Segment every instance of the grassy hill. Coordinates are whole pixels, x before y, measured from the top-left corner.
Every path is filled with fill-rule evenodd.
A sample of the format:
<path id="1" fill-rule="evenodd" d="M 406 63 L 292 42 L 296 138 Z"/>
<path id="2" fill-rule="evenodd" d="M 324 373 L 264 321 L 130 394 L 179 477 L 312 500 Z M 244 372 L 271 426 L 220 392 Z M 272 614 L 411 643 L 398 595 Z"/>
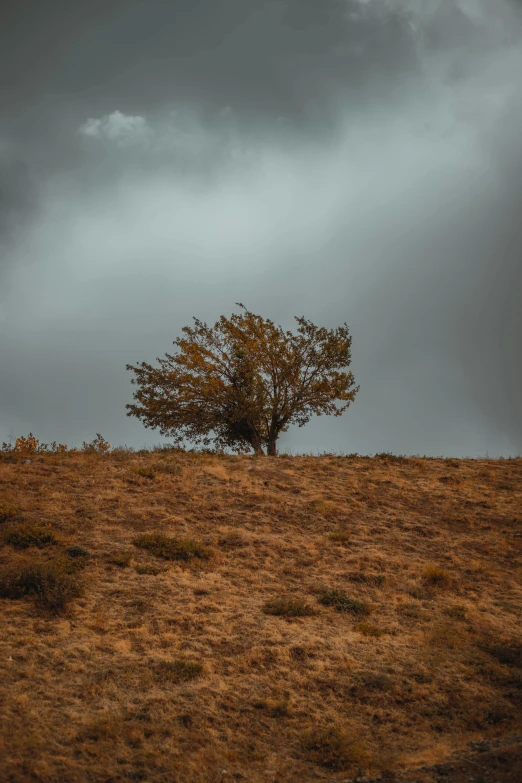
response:
<path id="1" fill-rule="evenodd" d="M 521 620 L 522 460 L 465 460 L 392 457 L 304 457 L 256 458 L 161 451 L 135 453 L 121 449 L 108 453 L 34 454 L 25 459 L 5 452 L 0 456 L 0 698 L 1 704 L 0 779 L 13 782 L 154 781 L 173 783 L 347 781 L 359 775 L 415 780 L 435 779 L 432 767 L 474 741 L 507 738 L 521 730 L 522 648 Z"/>

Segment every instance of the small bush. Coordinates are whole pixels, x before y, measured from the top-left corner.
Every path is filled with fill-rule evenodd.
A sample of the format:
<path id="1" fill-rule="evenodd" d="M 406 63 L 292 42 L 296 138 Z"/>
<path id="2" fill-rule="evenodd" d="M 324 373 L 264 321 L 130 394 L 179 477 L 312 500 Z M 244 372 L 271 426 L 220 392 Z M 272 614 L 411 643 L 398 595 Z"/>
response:
<path id="1" fill-rule="evenodd" d="M 300 617 L 311 616 L 317 613 L 315 608 L 302 599 L 292 597 L 272 599 L 264 604 L 263 611 L 266 614 L 275 616 L 294 617 Z"/>
<path id="2" fill-rule="evenodd" d="M 171 462 L 159 462 L 154 464 L 154 468 L 157 472 L 161 472 L 171 476 L 180 475 L 182 472 L 182 468 L 179 464 Z"/>
<path id="3" fill-rule="evenodd" d="M 110 556 L 106 561 L 110 564 L 122 568 L 128 567 L 130 563 L 132 555 L 130 552 L 123 552 L 115 555 Z"/>
<path id="4" fill-rule="evenodd" d="M 171 662 L 165 661 L 161 661 L 155 666 L 154 675 L 158 680 L 163 681 L 175 682 L 175 683 L 188 681 L 196 678 L 201 674 L 203 667 L 201 663 L 181 660 L 178 659 Z"/>
<path id="5" fill-rule="evenodd" d="M 11 599 L 20 599 L 31 595 L 42 608 L 56 612 L 63 610 L 69 601 L 83 594 L 83 590 L 69 570 L 67 561 L 61 560 L 56 560 L 45 563 L 36 562 L 23 564 L 4 571 L 0 574 L 0 597 Z"/>
<path id="6" fill-rule="evenodd" d="M 56 544 L 57 540 L 55 533 L 47 527 L 37 523 L 22 523 L 12 526 L 5 532 L 3 537 L 4 543 L 8 544 L 20 549 L 24 549 L 33 546 L 40 548 Z"/>
<path id="7" fill-rule="evenodd" d="M 18 514 L 18 508 L 12 505 L 0 503 L 0 523 L 7 522 L 15 519 Z"/>
<path id="8" fill-rule="evenodd" d="M 522 643 L 518 642 L 514 642 L 506 643 L 507 642 L 491 643 L 487 642 L 478 645 L 480 649 L 494 657 L 502 664 L 512 666 L 522 667 Z"/>
<path id="9" fill-rule="evenodd" d="M 235 532 L 231 532 L 220 537 L 218 541 L 219 546 L 227 548 L 235 548 L 248 546 L 248 542 L 239 534 Z"/>
<path id="10" fill-rule="evenodd" d="M 401 464 L 408 463 L 408 458 L 402 455 L 395 455 L 390 452 L 383 452 L 375 454 L 374 458 L 380 460 L 387 462 Z"/>
<path id="11" fill-rule="evenodd" d="M 95 438 L 89 443 L 83 441 L 82 447 L 83 451 L 88 453 L 95 454 L 105 454 L 109 452 L 112 446 L 103 438 L 101 434 L 97 433 Z"/>
<path id="12" fill-rule="evenodd" d="M 70 573 L 74 573 L 84 568 L 87 564 L 90 556 L 87 550 L 80 546 L 75 546 L 70 547 L 65 550 L 65 554 L 68 559 L 67 562 L 67 566 Z"/>
<path id="13" fill-rule="evenodd" d="M 133 472 L 137 475 L 144 478 L 151 480 L 155 479 L 156 475 L 155 471 L 150 467 L 138 467 L 140 468 L 135 468 Z"/>
<path id="14" fill-rule="evenodd" d="M 212 550 L 201 543 L 194 540 L 188 539 L 171 538 L 160 534 L 151 533 L 141 535 L 134 540 L 133 544 L 138 547 L 146 550 L 158 557 L 168 560 L 177 560 L 188 561 L 195 558 L 204 559 L 208 559 L 212 554 Z"/>
<path id="15" fill-rule="evenodd" d="M 349 768 L 355 763 L 364 761 L 366 754 L 361 742 L 350 737 L 347 732 L 334 725 L 329 728 L 314 730 L 304 735 L 302 744 L 311 761 L 325 767 L 336 770 L 343 770 Z"/>
<path id="16" fill-rule="evenodd" d="M 333 532 L 328 534 L 328 537 L 331 541 L 345 545 L 350 543 L 354 537 L 347 532 L 343 531 Z"/>
<path id="17" fill-rule="evenodd" d="M 428 567 L 423 572 L 422 576 L 424 584 L 434 587 L 446 587 L 450 585 L 452 580 L 450 574 L 446 571 L 438 567 Z"/>
<path id="18" fill-rule="evenodd" d="M 446 459 L 445 461 L 444 459 L 444 464 L 449 467 L 456 468 L 458 469 L 461 466 L 459 461 L 452 459 Z"/>
<path id="19" fill-rule="evenodd" d="M 149 565 L 137 565 L 135 568 L 136 573 L 143 575 L 157 575 L 163 572 L 164 569 L 159 568 Z"/>
<path id="20" fill-rule="evenodd" d="M 453 619 L 460 620 L 462 621 L 467 619 L 467 616 L 465 607 L 457 605 L 453 605 L 455 606 L 448 607 L 443 610 L 445 614 L 449 617 Z"/>
<path id="21" fill-rule="evenodd" d="M 358 632 L 367 637 L 379 638 L 386 634 L 387 632 L 374 625 L 367 623 L 359 623 L 355 628 Z"/>
<path id="22" fill-rule="evenodd" d="M 385 574 L 369 574 L 362 571 L 354 571 L 346 575 L 346 578 L 353 582 L 381 586 L 384 582 L 386 578 Z"/>
<path id="23" fill-rule="evenodd" d="M 85 558 L 86 560 L 89 556 L 89 552 L 84 548 L 78 545 L 74 545 L 69 547 L 65 550 L 68 557 L 72 559 Z"/>
<path id="24" fill-rule="evenodd" d="M 371 606 L 365 601 L 348 597 L 345 592 L 339 589 L 325 589 L 320 596 L 319 601 L 324 606 L 332 607 L 339 612 L 345 612 L 357 615 L 369 615 L 371 612 Z"/>

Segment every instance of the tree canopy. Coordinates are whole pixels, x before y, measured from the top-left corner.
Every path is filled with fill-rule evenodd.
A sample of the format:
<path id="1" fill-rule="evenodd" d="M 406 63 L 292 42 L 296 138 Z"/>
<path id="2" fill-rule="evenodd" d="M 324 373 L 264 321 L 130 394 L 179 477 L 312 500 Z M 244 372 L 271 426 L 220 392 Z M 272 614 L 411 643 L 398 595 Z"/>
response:
<path id="1" fill-rule="evenodd" d="M 254 314 L 238 303 L 243 312 L 228 317 L 223 316 L 211 327 L 194 317 L 194 325 L 182 328 L 184 336 L 173 341 L 179 352 L 158 359 L 159 368 L 144 362 L 126 367 L 135 374 L 131 382 L 139 387 L 133 396 L 136 403 L 127 405 L 128 416 L 135 416 L 148 428 L 159 428 L 161 434 L 173 437 L 177 444 L 185 440 L 206 446 L 213 444 L 219 449 L 230 448 L 243 453 L 253 449 L 256 454 L 277 455 L 277 437 L 293 424 L 303 427 L 314 414 L 340 416 L 353 401 L 359 387 L 353 388 L 354 380 L 351 372 L 345 372 L 351 361 L 351 338 L 346 324 L 331 330 L 317 326 L 303 317 L 296 317 L 297 333 L 285 331 L 270 320 Z"/>

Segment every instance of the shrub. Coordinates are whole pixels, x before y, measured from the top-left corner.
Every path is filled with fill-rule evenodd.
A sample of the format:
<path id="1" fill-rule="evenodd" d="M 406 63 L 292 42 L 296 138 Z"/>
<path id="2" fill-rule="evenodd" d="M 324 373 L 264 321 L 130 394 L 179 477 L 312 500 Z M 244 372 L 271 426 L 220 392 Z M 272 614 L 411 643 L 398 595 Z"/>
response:
<path id="1" fill-rule="evenodd" d="M 35 546 L 40 548 L 57 543 L 56 535 L 52 530 L 37 523 L 21 523 L 12 526 L 5 531 L 3 538 L 4 542 L 17 548 L 24 549 L 31 546 Z"/>
<path id="2" fill-rule="evenodd" d="M 26 437 L 22 436 L 16 439 L 15 444 L 11 445 L 4 442 L 2 445 L 2 451 L 22 457 L 29 457 L 36 454 L 45 453 L 63 454 L 68 451 L 68 447 L 64 444 L 60 444 L 54 441 L 50 444 L 42 443 L 31 433 Z"/>
<path id="3" fill-rule="evenodd" d="M 449 573 L 443 569 L 436 567 L 429 567 L 424 570 L 422 576 L 423 580 L 426 585 L 438 587 L 447 587 L 451 582 L 451 577 Z"/>
<path id="4" fill-rule="evenodd" d="M 248 542 L 239 534 L 235 532 L 231 532 L 219 537 L 218 544 L 223 547 L 237 548 L 242 547 L 248 546 Z"/>
<path id="5" fill-rule="evenodd" d="M 157 679 L 162 681 L 179 682 L 189 681 L 197 677 L 201 674 L 203 667 L 201 663 L 181 660 L 178 659 L 171 662 L 167 661 L 161 661 L 155 667 L 154 674 Z"/>
<path id="6" fill-rule="evenodd" d="M 263 610 L 265 614 L 276 616 L 293 617 L 313 616 L 316 612 L 315 608 L 302 599 L 291 597 L 284 597 L 271 600 L 265 603 Z"/>
<path id="7" fill-rule="evenodd" d="M 336 770 L 342 770 L 351 767 L 354 763 L 364 761 L 366 754 L 361 742 L 350 737 L 347 732 L 334 725 L 327 728 L 314 730 L 304 735 L 302 743 L 303 747 L 307 752 L 310 760 L 322 766 Z"/>
<path id="8" fill-rule="evenodd" d="M 319 601 L 324 606 L 332 607 L 337 611 L 351 613 L 357 615 L 369 615 L 371 612 L 371 606 L 365 601 L 348 597 L 344 591 L 339 589 L 329 588 L 322 591 Z"/>
<path id="9" fill-rule="evenodd" d="M 522 642 L 503 642 L 493 643 L 485 642 L 478 645 L 480 649 L 497 659 L 501 664 L 513 666 L 522 667 Z"/>
<path id="10" fill-rule="evenodd" d="M 465 607 L 458 605 L 453 605 L 455 606 L 448 607 L 443 610 L 446 615 L 453 619 L 460 620 L 467 620 L 467 615 Z"/>
<path id="11" fill-rule="evenodd" d="M 0 503 L 0 523 L 10 521 L 16 517 L 18 513 L 18 508 L 12 505 Z"/>
<path id="12" fill-rule="evenodd" d="M 45 563 L 37 562 L 23 564 L 3 571 L 0 575 L 0 598 L 19 599 L 31 595 L 42 608 L 56 612 L 62 611 L 70 600 L 83 595 L 83 590 L 71 573 L 67 562 L 63 560 L 56 560 Z"/>
<path id="13" fill-rule="evenodd" d="M 396 463 L 403 464 L 408 462 L 408 458 L 402 455 L 395 455 L 390 452 L 382 452 L 380 453 L 376 453 L 374 458 L 377 459 L 388 462 L 392 462 Z"/>
<path id="14" fill-rule="evenodd" d="M 158 557 L 168 560 L 177 560 L 188 561 L 195 558 L 204 559 L 208 559 L 212 554 L 212 550 L 196 540 L 169 537 L 158 533 L 142 534 L 134 540 L 133 544 L 138 547 L 146 550 Z"/>
<path id="15" fill-rule="evenodd" d="M 89 559 L 89 552 L 80 546 L 71 546 L 64 551 L 67 558 L 67 567 L 70 573 L 74 573 L 82 569 L 86 566 Z"/>
<path id="16" fill-rule="evenodd" d="M 140 468 L 135 468 L 133 472 L 141 477 L 146 478 L 152 481 L 156 476 L 156 472 L 150 467 L 138 467 Z"/>
<path id="17" fill-rule="evenodd" d="M 374 625 L 367 623 L 359 623 L 355 628 L 358 632 L 365 636 L 370 637 L 379 638 L 387 633 L 387 632 Z"/>
<path id="18" fill-rule="evenodd" d="M 135 568 L 136 573 L 143 575 L 157 575 L 163 572 L 164 569 L 158 568 L 150 565 L 144 564 L 146 565 L 137 565 Z"/>
<path id="19" fill-rule="evenodd" d="M 73 559 L 82 558 L 89 558 L 89 552 L 84 548 L 78 545 L 74 545 L 69 547 L 65 550 L 68 557 Z"/>
<path id="20" fill-rule="evenodd" d="M 123 552 L 109 557 L 107 560 L 108 564 L 114 565 L 120 568 L 124 568 L 129 566 L 132 556 L 130 552 Z"/>
<path id="21" fill-rule="evenodd" d="M 386 578 L 385 574 L 370 574 L 360 571 L 354 571 L 346 575 L 346 578 L 354 582 L 368 584 L 372 584 L 378 586 L 382 585 Z"/>
<path id="22" fill-rule="evenodd" d="M 328 534 L 328 538 L 332 541 L 342 544 L 346 544 L 350 543 L 353 537 L 347 532 L 343 531 L 333 532 Z"/>
<path id="23" fill-rule="evenodd" d="M 84 441 L 82 445 L 83 451 L 88 453 L 105 454 L 109 452 L 112 446 L 103 438 L 101 434 L 97 433 L 95 438 L 89 443 L 85 442 Z"/>

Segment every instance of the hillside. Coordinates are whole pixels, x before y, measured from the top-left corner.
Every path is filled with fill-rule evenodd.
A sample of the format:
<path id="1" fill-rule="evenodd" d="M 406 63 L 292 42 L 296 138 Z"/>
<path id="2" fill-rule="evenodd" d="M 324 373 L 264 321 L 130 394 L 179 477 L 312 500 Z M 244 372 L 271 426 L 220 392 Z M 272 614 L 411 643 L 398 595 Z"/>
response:
<path id="1" fill-rule="evenodd" d="M 522 460 L 468 460 L 386 457 L 300 457 L 258 458 L 161 451 L 135 453 L 121 449 L 104 455 L 80 452 L 34 455 L 27 459 L 0 454 L 0 687 L 1 713 L 0 779 L 13 782 L 148 781 L 170 783 L 348 781 L 359 775 L 421 781 L 438 779 L 436 766 L 479 741 L 501 743 L 521 732 L 522 646 L 521 620 Z M 515 780 L 516 749 L 496 774 L 477 762 L 484 780 Z"/>

